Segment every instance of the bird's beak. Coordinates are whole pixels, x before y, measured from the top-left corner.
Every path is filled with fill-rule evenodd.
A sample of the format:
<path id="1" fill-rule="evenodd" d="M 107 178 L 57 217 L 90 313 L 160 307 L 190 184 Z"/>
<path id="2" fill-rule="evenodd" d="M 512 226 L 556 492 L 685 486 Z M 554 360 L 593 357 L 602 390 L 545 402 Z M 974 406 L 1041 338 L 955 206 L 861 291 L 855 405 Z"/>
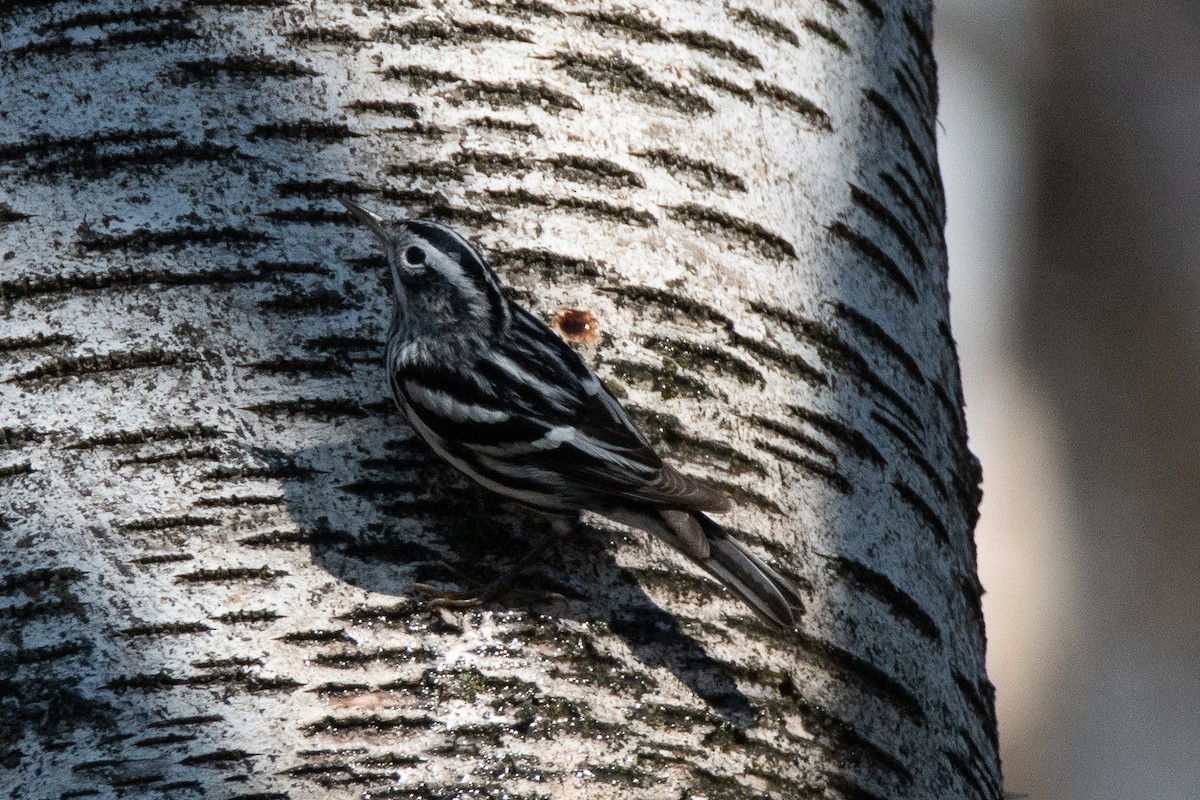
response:
<path id="1" fill-rule="evenodd" d="M 385 222 L 381 217 L 367 210 L 356 203 L 345 197 L 338 197 L 340 203 L 360 222 L 367 226 L 382 242 L 386 243 L 392 238 L 392 234 Z"/>

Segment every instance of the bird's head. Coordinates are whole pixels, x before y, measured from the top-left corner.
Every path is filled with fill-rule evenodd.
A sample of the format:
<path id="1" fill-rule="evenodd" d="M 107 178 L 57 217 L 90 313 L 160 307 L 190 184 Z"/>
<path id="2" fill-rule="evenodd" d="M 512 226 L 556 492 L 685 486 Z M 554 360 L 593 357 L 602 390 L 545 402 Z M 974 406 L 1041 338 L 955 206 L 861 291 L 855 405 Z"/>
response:
<path id="1" fill-rule="evenodd" d="M 456 344 L 463 347 L 483 345 L 504 334 L 509 321 L 509 309 L 498 278 L 479 252 L 460 235 L 448 227 L 432 221 L 417 219 L 387 220 L 342 197 L 342 203 L 354 217 L 373 232 L 383 247 L 390 269 L 396 304 L 392 335 L 434 346 L 439 338 L 445 347 L 433 347 L 441 351 Z"/>

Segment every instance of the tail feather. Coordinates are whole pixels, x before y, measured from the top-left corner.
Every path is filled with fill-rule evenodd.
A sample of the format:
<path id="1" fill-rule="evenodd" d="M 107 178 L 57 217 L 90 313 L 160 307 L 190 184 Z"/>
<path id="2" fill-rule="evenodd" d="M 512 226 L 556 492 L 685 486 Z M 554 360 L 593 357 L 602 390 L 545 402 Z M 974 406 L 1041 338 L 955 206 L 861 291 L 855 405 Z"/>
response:
<path id="1" fill-rule="evenodd" d="M 698 563 L 740 598 L 766 621 L 777 627 L 792 629 L 798 626 L 803 610 L 803 602 L 797 590 L 784 577 L 753 554 L 742 544 L 730 536 L 719 524 L 702 514 L 696 514 L 709 541 L 710 557 Z"/>
<path id="2" fill-rule="evenodd" d="M 612 519 L 651 532 L 671 545 L 702 567 L 719 582 L 735 594 L 771 626 L 790 630 L 797 627 L 804 609 L 802 598 L 789 581 L 753 554 L 716 522 L 702 513 L 667 510 L 648 513 L 627 508 L 609 508 L 599 513 Z"/>

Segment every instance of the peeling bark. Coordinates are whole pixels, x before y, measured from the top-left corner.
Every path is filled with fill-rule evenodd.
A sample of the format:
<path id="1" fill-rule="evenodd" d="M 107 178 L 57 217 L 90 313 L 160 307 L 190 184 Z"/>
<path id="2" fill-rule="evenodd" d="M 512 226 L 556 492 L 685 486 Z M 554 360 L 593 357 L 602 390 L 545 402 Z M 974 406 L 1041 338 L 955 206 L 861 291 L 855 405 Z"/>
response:
<path id="1" fill-rule="evenodd" d="M 980 472 L 967 448 L 957 361 L 947 319 L 944 210 L 935 152 L 936 83 L 926 4 L 864 0 L 777 7 L 666 2 L 649 9 L 556 1 L 296 3 L 286 0 L 78 3 L 33 1 L 4 3 L 0 146 L 0 702 L 10 722 L 0 734 L 0 783 L 11 797 L 706 797 L 997 798 L 1002 793 L 972 537 Z M 411 584 L 485 582 L 546 523 L 471 486 L 420 446 L 391 405 L 380 363 L 388 303 L 382 258 L 334 201 L 342 193 L 381 209 L 445 219 L 482 244 L 515 295 L 547 320 L 566 307 L 590 313 L 601 332 L 583 352 L 677 464 L 726 488 L 740 506 L 722 521 L 798 583 L 810 602 L 802 630 L 775 634 L 679 558 L 641 537 L 587 520 L 499 603 L 467 614 L 431 611 Z"/>

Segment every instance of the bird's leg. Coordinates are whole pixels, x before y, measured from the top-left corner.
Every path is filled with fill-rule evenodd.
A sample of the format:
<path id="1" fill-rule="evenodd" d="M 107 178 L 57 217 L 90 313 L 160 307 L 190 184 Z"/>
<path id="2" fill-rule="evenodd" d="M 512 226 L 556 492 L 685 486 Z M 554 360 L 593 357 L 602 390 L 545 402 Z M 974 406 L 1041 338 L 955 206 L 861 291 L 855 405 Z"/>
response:
<path id="1" fill-rule="evenodd" d="M 482 605 L 495 599 L 507 591 L 527 567 L 543 554 L 548 545 L 560 535 L 557 524 L 552 529 L 537 540 L 531 549 L 497 579 L 477 589 L 459 592 L 446 592 L 430 585 L 422 583 L 413 584 L 412 588 L 432 596 L 428 605 L 437 608 L 467 608 Z"/>

